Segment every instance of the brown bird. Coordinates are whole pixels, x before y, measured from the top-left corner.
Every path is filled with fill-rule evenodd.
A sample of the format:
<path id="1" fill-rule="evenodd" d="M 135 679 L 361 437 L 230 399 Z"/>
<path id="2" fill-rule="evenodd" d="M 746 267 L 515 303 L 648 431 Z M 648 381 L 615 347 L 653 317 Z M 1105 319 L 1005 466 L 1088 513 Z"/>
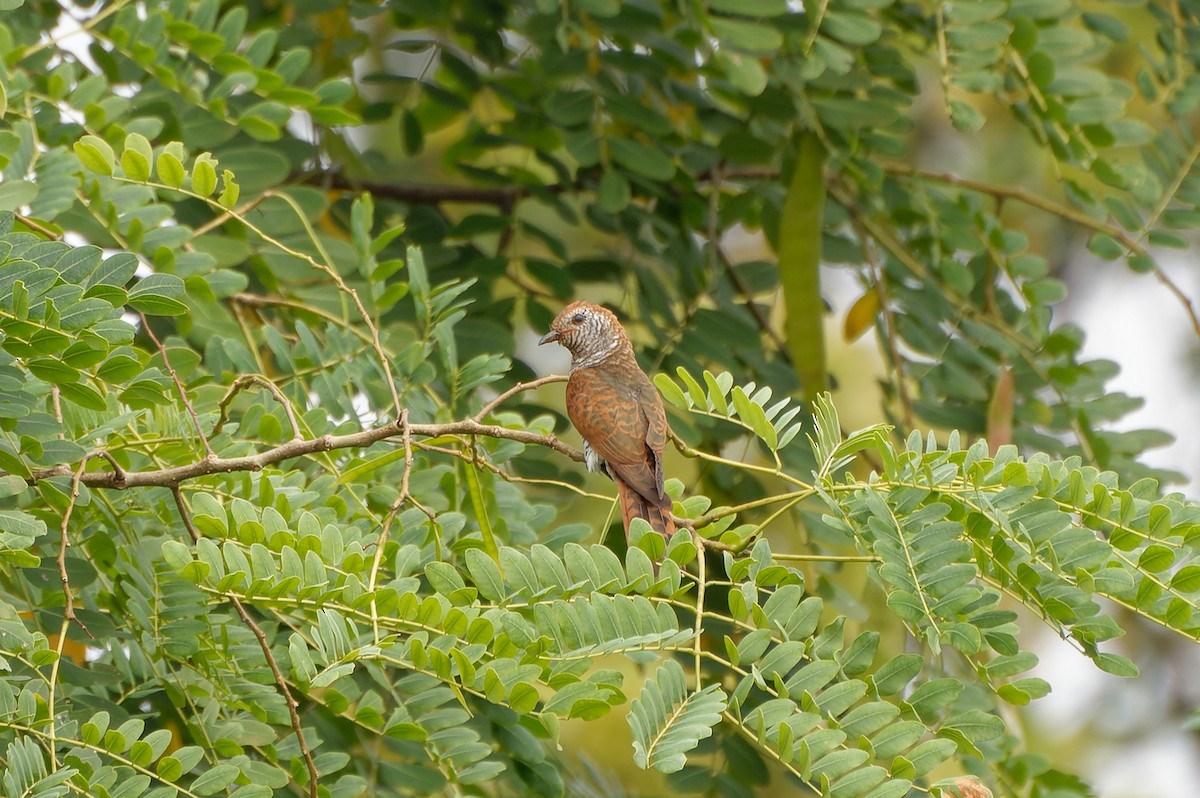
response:
<path id="1" fill-rule="evenodd" d="M 600 470 L 616 482 L 627 539 L 632 518 L 641 517 L 666 539 L 674 533 L 671 498 L 664 492 L 662 458 L 668 427 L 659 392 L 637 363 L 629 338 L 614 314 L 603 307 L 579 300 L 564 308 L 552 323 L 550 332 L 540 339 L 539 344 L 556 341 L 571 352 L 572 362 L 566 390 L 566 413 L 583 438 L 585 460 L 589 471 Z"/>

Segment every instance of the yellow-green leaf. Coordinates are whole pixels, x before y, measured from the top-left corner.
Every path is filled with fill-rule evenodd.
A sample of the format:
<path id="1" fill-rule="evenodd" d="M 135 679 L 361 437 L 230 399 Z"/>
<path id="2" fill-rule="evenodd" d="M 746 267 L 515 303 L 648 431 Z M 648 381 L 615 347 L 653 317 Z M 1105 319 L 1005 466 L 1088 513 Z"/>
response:
<path id="1" fill-rule="evenodd" d="M 240 193 L 240 188 L 232 172 L 226 169 L 222 175 L 223 189 L 218 199 L 219 203 L 226 208 L 233 208 L 237 203 Z"/>
<path id="2" fill-rule="evenodd" d="M 163 183 L 176 188 L 181 187 L 186 177 L 186 173 L 180 159 L 168 152 L 165 151 L 158 156 L 157 165 L 158 177 Z"/>
<path id="3" fill-rule="evenodd" d="M 141 153 L 134 149 L 127 148 L 122 154 L 121 159 L 121 165 L 127 177 L 134 180 L 141 181 L 145 181 L 149 179 L 150 175 L 150 163 Z"/>
<path id="4" fill-rule="evenodd" d="M 671 404 L 685 410 L 688 410 L 688 402 L 682 391 L 670 377 L 664 374 L 657 374 L 654 378 L 654 382 L 665 399 Z"/>
<path id="5" fill-rule="evenodd" d="M 209 197 L 216 188 L 217 180 L 215 169 L 210 161 L 202 156 L 196 160 L 192 170 L 192 190 L 197 194 L 203 197 Z"/>
<path id="6" fill-rule="evenodd" d="M 115 158 L 112 148 L 102 139 L 93 135 L 85 135 L 75 143 L 73 148 L 82 165 L 90 171 L 109 176 L 113 175 Z"/>

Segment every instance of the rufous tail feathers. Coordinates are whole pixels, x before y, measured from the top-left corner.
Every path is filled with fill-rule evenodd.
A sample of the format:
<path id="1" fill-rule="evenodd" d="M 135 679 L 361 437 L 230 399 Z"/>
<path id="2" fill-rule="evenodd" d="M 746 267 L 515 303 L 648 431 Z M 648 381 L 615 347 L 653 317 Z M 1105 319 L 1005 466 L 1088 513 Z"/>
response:
<path id="1" fill-rule="evenodd" d="M 676 529 L 671 513 L 671 501 L 666 497 L 661 505 L 653 504 L 621 479 L 617 478 L 618 494 L 625 531 L 628 539 L 631 521 L 635 518 L 640 517 L 646 520 L 654 530 L 669 541 Z"/>

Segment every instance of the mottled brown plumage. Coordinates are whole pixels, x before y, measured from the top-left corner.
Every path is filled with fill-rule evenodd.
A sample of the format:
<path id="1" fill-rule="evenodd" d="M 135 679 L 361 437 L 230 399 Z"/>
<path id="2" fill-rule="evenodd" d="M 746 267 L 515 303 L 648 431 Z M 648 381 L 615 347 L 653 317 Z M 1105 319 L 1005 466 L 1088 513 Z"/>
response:
<path id="1" fill-rule="evenodd" d="M 667 422 L 659 392 L 637 363 L 629 339 L 613 312 L 592 303 L 577 301 L 563 308 L 540 343 L 556 341 L 571 352 L 572 363 L 566 391 L 566 405 L 569 418 L 584 439 L 585 457 L 589 470 L 601 470 L 616 482 L 627 537 L 632 519 L 640 516 L 667 539 L 676 531 L 671 515 L 672 501 L 663 488 L 662 454 L 667 435 Z"/>

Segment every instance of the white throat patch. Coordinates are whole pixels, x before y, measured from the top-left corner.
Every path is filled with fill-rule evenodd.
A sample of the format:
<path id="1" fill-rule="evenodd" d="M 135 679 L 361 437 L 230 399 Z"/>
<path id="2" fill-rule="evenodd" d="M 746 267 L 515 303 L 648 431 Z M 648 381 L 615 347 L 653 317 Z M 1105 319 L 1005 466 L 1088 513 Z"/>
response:
<path id="1" fill-rule="evenodd" d="M 604 361 L 620 346 L 620 340 L 614 336 L 611 345 L 602 351 L 596 352 L 586 357 L 574 360 L 571 367 L 571 371 L 583 368 L 595 367 Z"/>

